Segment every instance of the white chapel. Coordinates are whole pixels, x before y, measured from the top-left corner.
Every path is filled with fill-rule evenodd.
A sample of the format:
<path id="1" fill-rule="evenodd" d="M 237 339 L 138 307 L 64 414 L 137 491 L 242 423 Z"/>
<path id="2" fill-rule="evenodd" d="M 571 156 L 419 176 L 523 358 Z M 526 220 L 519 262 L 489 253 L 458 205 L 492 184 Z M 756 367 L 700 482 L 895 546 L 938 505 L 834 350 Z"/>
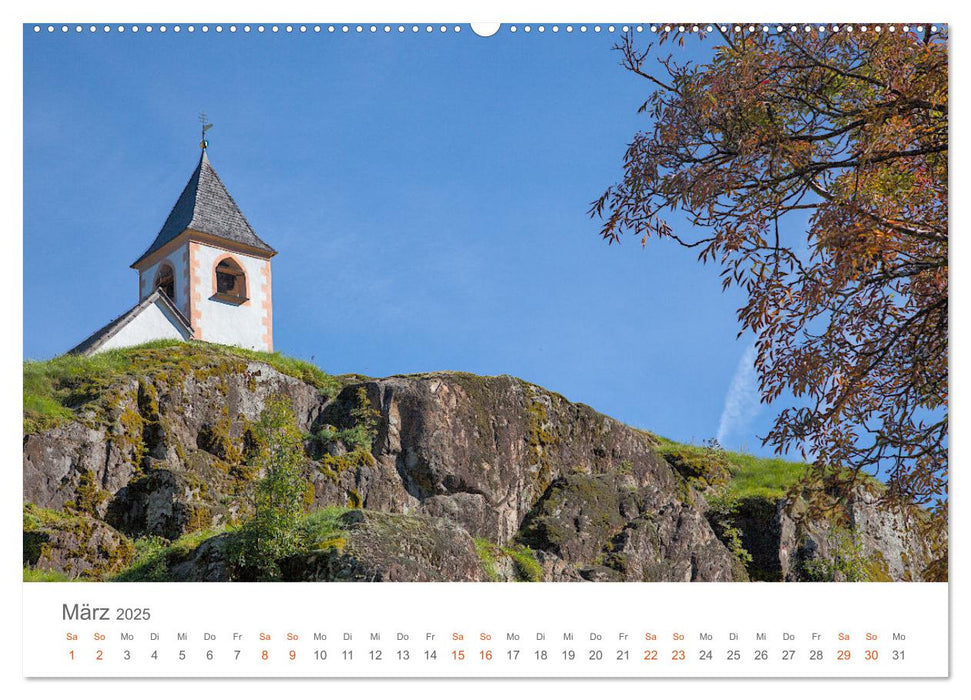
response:
<path id="1" fill-rule="evenodd" d="M 114 348 L 130 346 L 158 339 L 200 340 L 264 351 L 273 350 L 271 274 L 270 260 L 277 252 L 257 236 L 226 189 L 210 162 L 207 153 L 207 142 L 203 139 L 201 158 L 155 240 L 131 266 L 139 274 L 139 302 L 68 352 L 89 355 Z"/>

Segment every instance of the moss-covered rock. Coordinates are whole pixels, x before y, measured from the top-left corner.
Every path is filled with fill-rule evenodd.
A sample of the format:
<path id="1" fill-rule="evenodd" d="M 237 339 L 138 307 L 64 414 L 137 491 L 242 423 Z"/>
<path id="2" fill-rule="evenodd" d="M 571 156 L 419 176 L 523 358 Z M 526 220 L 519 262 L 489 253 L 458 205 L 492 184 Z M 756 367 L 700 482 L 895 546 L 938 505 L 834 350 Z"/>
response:
<path id="1" fill-rule="evenodd" d="M 339 526 L 343 533 L 319 544 L 320 548 L 308 554 L 291 557 L 281 566 L 286 580 L 325 581 L 478 581 L 487 580 L 471 536 L 462 528 L 442 519 L 420 516 L 352 510 L 339 517 Z"/>
<path id="2" fill-rule="evenodd" d="M 720 449 L 678 447 L 520 379 L 442 372 L 374 379 L 360 377 L 330 378 L 278 357 L 192 343 L 155 345 L 87 359 L 67 358 L 25 365 L 24 493 L 27 500 L 45 508 L 96 520 L 144 543 L 150 537 L 183 542 L 187 536 L 241 523 L 251 514 L 253 490 L 261 475 L 252 456 L 260 449 L 252 426 L 271 397 L 284 396 L 292 404 L 306 449 L 304 507 L 318 512 L 329 507 L 365 508 L 364 524 L 334 537 L 311 558 L 325 576 L 490 578 L 469 536 L 491 543 L 495 576 L 505 579 L 584 580 L 737 580 L 745 578 L 789 579 L 801 552 L 822 536 L 819 523 L 801 521 L 796 500 L 780 512 L 780 484 L 790 484 L 790 469 L 763 499 L 742 500 L 734 487 L 739 464 L 724 465 Z M 866 547 L 884 556 L 871 567 L 874 577 L 919 580 L 929 570 L 928 553 L 911 526 L 920 520 L 887 520 L 875 505 L 857 501 L 841 516 L 862 528 Z M 456 574 L 447 563 L 422 573 L 404 563 L 408 555 L 432 567 L 438 551 L 452 552 L 472 568 Z M 715 519 L 704 498 L 723 491 L 740 500 L 730 518 Z M 398 543 L 413 548 L 401 553 L 384 540 L 387 523 L 396 523 L 410 535 Z M 207 577 L 217 576 L 218 547 L 203 551 Z M 45 418 L 45 400 L 65 409 Z M 740 569 L 744 551 L 753 555 L 748 573 Z M 43 535 L 31 535 L 30 547 L 39 553 Z M 375 558 L 360 548 L 372 540 Z M 751 482 L 744 495 L 758 495 Z"/>
<path id="3" fill-rule="evenodd" d="M 728 462 L 720 450 L 710 449 L 688 449 L 680 447 L 666 449 L 662 451 L 664 458 L 690 485 L 699 490 L 716 489 L 726 486 L 732 478 Z"/>
<path id="4" fill-rule="evenodd" d="M 655 492 L 650 487 L 632 488 L 620 474 L 591 475 L 576 473 L 556 479 L 527 517 L 518 536 L 519 541 L 560 560 L 555 563 L 546 556 L 550 576 L 563 576 L 562 563 L 570 564 L 580 577 L 589 580 L 663 581 L 668 580 L 745 580 L 744 568 L 715 536 L 703 514 L 692 502 L 667 495 L 668 501 L 659 503 Z"/>
<path id="5" fill-rule="evenodd" d="M 613 535 L 621 529 L 627 521 L 621 511 L 622 494 L 618 491 L 616 479 L 609 475 L 572 474 L 556 479 L 525 520 L 517 539 L 535 549 L 540 549 L 574 562 L 588 562 L 593 560 Z"/>
<path id="6" fill-rule="evenodd" d="M 23 547 L 24 565 L 38 571 L 54 571 L 70 579 L 101 579 L 111 575 L 129 563 L 134 555 L 134 547 L 129 539 L 103 522 L 89 515 L 62 511 L 54 511 L 38 508 L 29 503 L 25 508 L 24 518 Z"/>

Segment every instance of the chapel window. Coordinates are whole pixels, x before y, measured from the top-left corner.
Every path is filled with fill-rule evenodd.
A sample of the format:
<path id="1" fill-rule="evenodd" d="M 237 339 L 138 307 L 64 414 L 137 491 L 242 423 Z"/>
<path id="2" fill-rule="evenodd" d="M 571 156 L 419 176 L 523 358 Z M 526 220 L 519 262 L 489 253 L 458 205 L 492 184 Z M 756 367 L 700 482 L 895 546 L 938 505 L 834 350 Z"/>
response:
<path id="1" fill-rule="evenodd" d="M 175 289 L 175 285 L 174 270 L 170 264 L 164 263 L 159 269 L 156 275 L 154 287 L 161 290 L 167 297 L 170 300 L 174 301 Z"/>
<path id="2" fill-rule="evenodd" d="M 215 287 L 216 297 L 224 301 L 237 302 L 247 301 L 245 273 L 239 264 L 230 257 L 219 262 L 215 269 Z"/>

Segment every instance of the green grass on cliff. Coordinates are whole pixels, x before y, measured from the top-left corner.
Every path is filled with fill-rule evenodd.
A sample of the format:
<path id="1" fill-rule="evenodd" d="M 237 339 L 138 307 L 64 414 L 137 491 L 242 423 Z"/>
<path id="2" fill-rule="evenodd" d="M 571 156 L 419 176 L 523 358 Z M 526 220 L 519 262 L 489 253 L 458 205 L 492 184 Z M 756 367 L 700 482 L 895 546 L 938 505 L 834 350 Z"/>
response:
<path id="1" fill-rule="evenodd" d="M 23 582 L 66 582 L 74 580 L 64 574 L 57 571 L 37 569 L 24 565 L 23 568 Z"/>
<path id="2" fill-rule="evenodd" d="M 251 360 L 265 363 L 282 373 L 304 381 L 331 395 L 340 388 L 341 382 L 310 363 L 281 355 L 201 342 L 155 341 L 134 347 L 112 350 L 90 356 L 63 355 L 44 361 L 24 361 L 23 366 L 23 426 L 25 434 L 41 431 L 73 418 L 76 410 L 98 399 L 118 377 L 125 375 L 150 375 L 160 372 L 187 372 L 235 360 Z"/>
<path id="3" fill-rule="evenodd" d="M 730 480 L 727 485 L 727 494 L 730 498 L 737 499 L 752 497 L 762 497 L 772 500 L 781 498 L 808 473 L 809 464 L 777 458 L 758 457 L 748 454 L 718 449 L 718 454 L 725 460 L 730 476 Z M 663 455 L 678 454 L 704 458 L 711 453 L 711 448 L 678 443 L 656 436 L 660 444 L 657 450 Z"/>
<path id="4" fill-rule="evenodd" d="M 731 495 L 739 498 L 755 496 L 761 496 L 769 498 L 778 498 L 784 495 L 808 473 L 809 465 L 799 462 L 790 461 L 778 458 L 763 458 L 741 453 L 729 453 L 725 456 L 729 462 L 732 475 L 728 490 Z"/>
<path id="5" fill-rule="evenodd" d="M 536 558 L 532 549 L 525 545 L 520 544 L 504 547 L 499 546 L 482 537 L 474 537 L 475 550 L 487 579 L 494 582 L 502 580 L 497 571 L 497 559 L 501 557 L 509 557 L 512 563 L 516 581 L 531 582 L 543 581 L 543 570 Z"/>
<path id="6" fill-rule="evenodd" d="M 346 532 L 339 521 L 340 516 L 349 511 L 351 508 L 336 506 L 328 506 L 302 516 L 299 527 L 301 540 L 307 550 L 326 549 L 330 547 L 342 548 L 346 542 Z"/>
<path id="7" fill-rule="evenodd" d="M 789 491 L 809 474 L 811 464 L 772 457 L 759 457 L 749 454 L 708 447 L 678 443 L 656 435 L 651 436 L 660 443 L 656 449 L 664 457 L 675 455 L 697 458 L 701 461 L 710 460 L 723 460 L 730 477 L 722 495 L 731 500 L 739 500 L 749 498 L 779 499 L 787 495 Z M 873 475 L 861 474 L 861 483 L 870 489 L 878 491 L 887 487 Z M 850 472 L 845 472 L 848 479 Z"/>

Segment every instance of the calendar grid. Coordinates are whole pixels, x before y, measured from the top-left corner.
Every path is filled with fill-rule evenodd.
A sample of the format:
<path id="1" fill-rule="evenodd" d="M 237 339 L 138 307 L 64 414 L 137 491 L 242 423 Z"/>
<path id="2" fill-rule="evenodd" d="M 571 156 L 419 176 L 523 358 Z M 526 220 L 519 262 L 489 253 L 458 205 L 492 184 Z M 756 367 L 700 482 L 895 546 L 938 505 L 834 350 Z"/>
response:
<path id="1" fill-rule="evenodd" d="M 113 584 L 25 584 L 24 675 L 32 677 L 653 677 L 941 677 L 947 675 L 947 584 L 591 584 L 331 584 Z"/>

